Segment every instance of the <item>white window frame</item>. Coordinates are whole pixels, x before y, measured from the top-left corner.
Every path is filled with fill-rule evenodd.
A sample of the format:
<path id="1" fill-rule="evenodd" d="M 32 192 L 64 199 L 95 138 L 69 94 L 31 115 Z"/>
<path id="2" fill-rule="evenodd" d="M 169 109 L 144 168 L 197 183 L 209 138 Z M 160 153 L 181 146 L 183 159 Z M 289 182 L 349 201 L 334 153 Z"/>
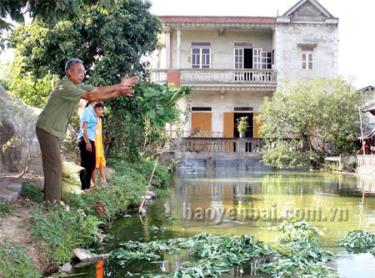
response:
<path id="1" fill-rule="evenodd" d="M 212 58 L 211 51 L 211 47 L 202 47 L 192 46 L 191 52 L 191 56 L 192 68 L 195 69 L 207 69 L 211 68 Z M 194 64 L 193 61 L 193 56 L 198 54 L 194 54 L 193 52 L 197 49 L 199 50 L 199 64 Z M 207 57 L 207 55 L 209 60 L 209 64 L 205 63 L 204 59 L 208 58 Z M 205 54 L 204 55 L 203 50 L 207 50 L 209 51 L 208 55 L 207 54 Z"/>
<path id="2" fill-rule="evenodd" d="M 301 66 L 302 70 L 310 71 L 313 70 L 313 50 L 302 50 L 301 53 Z"/>
<path id="3" fill-rule="evenodd" d="M 262 54 L 263 50 L 260 48 L 254 48 L 253 51 L 253 69 L 261 69 L 262 67 Z"/>
<path id="4" fill-rule="evenodd" d="M 272 51 L 266 50 L 259 48 L 252 48 L 253 52 L 253 65 L 252 69 L 271 69 L 272 67 L 272 61 L 273 55 Z M 235 47 L 234 50 L 234 69 L 243 69 L 244 65 L 244 47 Z"/>
<path id="5" fill-rule="evenodd" d="M 235 47 L 234 50 L 234 69 L 243 69 L 244 67 L 244 48 L 242 47 Z"/>
<path id="6" fill-rule="evenodd" d="M 272 52 L 267 50 L 262 50 L 261 55 L 261 69 L 271 69 L 272 67 Z M 267 66 L 270 65 L 270 67 Z"/>

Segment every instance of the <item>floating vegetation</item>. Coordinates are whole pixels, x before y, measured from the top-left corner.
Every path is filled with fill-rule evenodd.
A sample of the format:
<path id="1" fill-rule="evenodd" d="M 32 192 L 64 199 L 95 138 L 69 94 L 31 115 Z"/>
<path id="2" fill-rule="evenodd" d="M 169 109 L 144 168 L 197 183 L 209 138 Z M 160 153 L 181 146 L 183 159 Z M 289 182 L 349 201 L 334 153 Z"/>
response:
<path id="1" fill-rule="evenodd" d="M 321 248 L 319 240 L 320 230 L 305 221 L 299 221 L 297 222 L 285 222 L 278 226 L 278 230 L 282 232 L 285 236 L 280 240 L 281 245 L 274 248 L 278 250 L 277 256 L 273 257 L 271 262 L 268 263 L 261 267 L 261 271 L 276 277 L 290 278 L 299 277 L 337 277 L 326 264 L 333 256 L 333 254 Z"/>
<path id="2" fill-rule="evenodd" d="M 359 230 L 355 230 L 348 233 L 348 234 L 345 238 L 345 239 L 339 242 L 340 246 L 345 247 L 349 252 L 356 253 L 364 253 L 369 252 L 373 254 L 375 257 L 375 235 L 364 231 Z"/>
<path id="3" fill-rule="evenodd" d="M 261 273 L 270 275 L 274 277 L 337 277 L 325 264 L 332 256 L 331 252 L 321 249 L 318 238 L 320 231 L 304 221 L 283 223 L 277 228 L 286 235 L 282 239 L 279 246 L 273 247 L 255 239 L 249 235 L 235 236 L 221 236 L 209 234 L 199 234 L 192 237 L 145 242 L 129 241 L 122 243 L 119 248 L 111 252 L 111 258 L 125 269 L 131 264 L 137 261 L 146 261 L 152 263 L 161 263 L 169 255 L 177 255 L 183 258 L 174 272 L 160 273 L 127 273 L 131 276 L 174 277 L 220 277 L 223 273 L 227 273 L 236 267 L 241 274 L 250 269 L 251 274 Z"/>

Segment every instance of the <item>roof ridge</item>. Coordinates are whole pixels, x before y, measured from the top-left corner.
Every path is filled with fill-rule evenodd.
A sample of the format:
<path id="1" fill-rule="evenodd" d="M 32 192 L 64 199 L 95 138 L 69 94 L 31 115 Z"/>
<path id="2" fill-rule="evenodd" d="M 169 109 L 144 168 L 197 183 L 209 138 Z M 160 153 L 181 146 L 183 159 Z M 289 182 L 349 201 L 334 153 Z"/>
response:
<path id="1" fill-rule="evenodd" d="M 219 17 L 226 18 L 230 17 L 228 18 L 277 18 L 273 16 L 242 16 L 218 15 L 157 15 L 157 17 L 187 17 L 204 18 L 217 18 Z"/>
<path id="2" fill-rule="evenodd" d="M 335 18 L 319 1 L 315 0 L 300 0 L 284 13 L 283 16 L 288 16 L 294 12 L 304 4 L 307 2 L 309 2 L 314 6 L 321 12 L 327 16 L 329 18 Z"/>

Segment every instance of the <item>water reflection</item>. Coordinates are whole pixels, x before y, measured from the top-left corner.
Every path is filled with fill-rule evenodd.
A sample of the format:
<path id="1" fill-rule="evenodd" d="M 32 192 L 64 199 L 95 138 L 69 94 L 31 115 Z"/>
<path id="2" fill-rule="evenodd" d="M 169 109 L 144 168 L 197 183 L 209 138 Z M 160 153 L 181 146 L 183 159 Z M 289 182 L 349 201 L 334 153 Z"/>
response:
<path id="1" fill-rule="evenodd" d="M 369 272 L 373 274 L 375 270 L 375 261 L 373 255 L 350 255 L 337 248 L 337 240 L 343 239 L 349 231 L 360 229 L 375 233 L 375 198 L 373 198 L 372 185 L 353 176 L 321 173 L 317 172 L 219 172 L 211 176 L 206 173 L 190 174 L 176 177 L 175 187 L 165 200 L 159 200 L 151 207 L 143 225 L 136 214 L 118 221 L 111 229 L 112 238 L 103 251 L 107 252 L 118 247 L 119 243 L 125 240 L 139 240 L 144 241 L 189 236 L 204 232 L 229 235 L 250 234 L 256 238 L 274 244 L 280 236 L 273 228 L 284 218 L 286 212 L 298 214 L 325 232 L 322 238 L 323 245 L 338 254 L 337 259 L 332 265 L 342 277 L 350 278 L 367 277 Z M 135 263 L 124 269 L 110 262 L 105 264 L 105 277 L 125 277 L 129 271 L 137 276 L 146 271 L 155 273 L 174 272 L 185 259 L 183 254 L 165 256 L 158 264 Z M 244 270 L 247 275 L 242 275 L 241 269 L 235 269 L 222 277 L 263 277 L 254 273 L 256 265 Z M 94 277 L 89 275 L 83 277 Z"/>
<path id="2" fill-rule="evenodd" d="M 335 246 L 337 240 L 343 238 L 349 230 L 362 229 L 375 232 L 375 200 L 369 192 L 362 196 L 361 184 L 355 176 L 331 174 L 316 172 L 255 172 L 250 173 L 241 173 L 236 176 L 218 172 L 213 178 L 200 173 L 195 176 L 190 175 L 180 176 L 176 179 L 176 188 L 167 201 L 172 216 L 179 220 L 170 228 L 177 232 L 180 231 L 196 233 L 201 232 L 208 232 L 230 234 L 250 234 L 264 241 L 273 242 L 277 239 L 277 233 L 269 228 L 274 226 L 285 218 L 293 216 L 304 219 L 321 228 L 325 233 L 323 240 L 326 246 Z"/>

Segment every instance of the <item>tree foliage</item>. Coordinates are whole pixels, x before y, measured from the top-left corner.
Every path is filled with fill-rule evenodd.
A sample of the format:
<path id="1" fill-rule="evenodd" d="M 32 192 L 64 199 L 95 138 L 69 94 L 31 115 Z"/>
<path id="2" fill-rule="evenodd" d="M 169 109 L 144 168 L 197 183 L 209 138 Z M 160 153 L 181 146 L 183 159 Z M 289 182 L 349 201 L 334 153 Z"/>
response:
<path id="1" fill-rule="evenodd" d="M 21 67 L 19 63 L 19 59 L 11 64 L 0 65 L 0 67 L 4 72 L 0 80 L 0 84 L 13 95 L 23 100 L 27 104 L 38 108 L 42 108 L 45 104 L 52 89 L 53 77 L 50 73 L 46 74 L 43 78 L 36 78 L 29 72 L 21 72 Z"/>
<path id="2" fill-rule="evenodd" d="M 26 18 L 28 17 L 42 21 L 52 27 L 60 20 L 64 19 L 66 20 L 70 20 L 78 16 L 83 8 L 89 6 L 96 6 L 102 8 L 107 8 L 116 3 L 116 0 L 2 0 L 0 3 L 0 51 L 6 47 L 8 43 L 5 31 L 10 31 L 14 26 L 13 21 L 17 23 L 24 23 Z"/>
<path id="3" fill-rule="evenodd" d="M 63 18 L 68 19 L 77 16 L 84 5 L 99 5 L 103 7 L 107 7 L 115 3 L 115 0 L 42 0 L 2 0 L 0 7 L 0 29 L 10 29 L 13 25 L 4 19 L 8 16 L 11 20 L 22 23 L 25 22 L 25 17 L 26 15 L 30 17 L 37 18 L 46 22 L 52 24 Z"/>
<path id="4" fill-rule="evenodd" d="M 11 35 L 11 45 L 16 48 L 16 52 L 22 59 L 22 70 L 32 72 L 34 76 L 40 78 L 49 73 L 56 74 L 60 76 L 64 75 L 64 62 L 71 57 L 78 57 L 82 59 L 87 70 L 87 76 L 90 84 L 99 85 L 112 84 L 119 81 L 124 74 L 132 72 L 142 74 L 146 65 L 141 63 L 142 57 L 155 49 L 157 41 L 157 35 L 161 28 L 159 20 L 148 12 L 150 4 L 135 0 L 119 0 L 113 5 L 107 8 L 96 5 L 83 7 L 78 16 L 69 21 L 60 21 L 52 28 L 40 21 L 35 21 L 31 24 L 16 28 Z"/>
<path id="5" fill-rule="evenodd" d="M 96 86 L 117 83 L 126 74 L 136 74 L 147 80 L 146 63 L 142 62 L 143 58 L 153 51 L 156 47 L 161 24 L 157 18 L 149 13 L 150 3 L 136 0 L 117 0 L 110 6 L 95 4 L 81 6 L 77 16 L 69 20 L 59 20 L 52 29 L 46 22 L 37 19 L 31 24 L 16 28 L 11 35 L 11 43 L 15 47 L 20 66 L 20 75 L 30 74 L 36 79 L 42 79 L 51 74 L 64 75 L 64 62 L 71 57 L 77 57 L 83 59 L 87 74 L 87 83 Z M 152 154 L 169 139 L 164 129 L 167 123 L 176 123 L 180 117 L 180 112 L 176 107 L 176 102 L 190 91 L 186 88 L 176 88 L 143 82 L 135 87 L 136 93 L 134 99 L 120 98 L 107 102 L 109 108 L 105 123 L 105 128 L 110 139 L 110 150 L 112 154 L 123 156 L 136 161 L 142 153 Z"/>
<path id="6" fill-rule="evenodd" d="M 107 124 L 108 136 L 113 139 L 112 146 L 112 154 L 125 154 L 129 160 L 138 160 L 140 152 L 150 155 L 154 154 L 170 139 L 165 130 L 166 124 L 177 124 L 181 122 L 182 111 L 178 109 L 176 102 L 190 93 L 190 89 L 185 87 L 179 88 L 173 86 L 153 84 L 142 82 L 135 87 L 135 97 L 131 99 L 127 98 L 123 98 L 110 101 L 111 112 L 107 119 Z"/>
<path id="7" fill-rule="evenodd" d="M 269 144 L 263 151 L 265 163 L 278 167 L 289 166 L 306 165 L 309 161 L 313 163 L 319 163 L 325 155 L 338 155 L 344 153 L 354 153 L 359 132 L 359 123 L 358 112 L 359 96 L 347 82 L 339 78 L 333 79 L 317 79 L 305 82 L 298 82 L 294 84 L 288 84 L 283 90 L 276 93 L 271 100 L 266 100 L 264 104 L 264 112 L 260 118 L 262 125 L 261 132 L 264 138 Z"/>

